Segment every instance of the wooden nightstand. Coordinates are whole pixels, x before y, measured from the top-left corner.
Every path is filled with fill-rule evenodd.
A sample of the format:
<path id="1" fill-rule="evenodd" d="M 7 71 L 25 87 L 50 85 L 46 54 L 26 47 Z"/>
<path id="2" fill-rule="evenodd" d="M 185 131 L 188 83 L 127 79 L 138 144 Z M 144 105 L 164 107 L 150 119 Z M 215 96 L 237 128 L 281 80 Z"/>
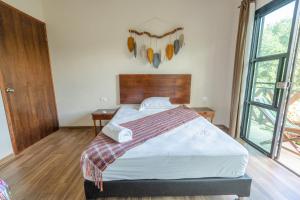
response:
<path id="1" fill-rule="evenodd" d="M 191 109 L 195 110 L 197 112 L 205 118 L 210 120 L 212 123 L 215 115 L 215 111 L 210 108 L 206 107 L 192 107 Z"/>
<path id="2" fill-rule="evenodd" d="M 99 134 L 98 133 L 97 128 L 97 120 L 99 120 L 100 124 L 100 129 L 101 131 L 103 127 L 101 121 L 104 120 L 111 120 L 116 112 L 118 110 L 116 109 L 100 109 L 96 110 L 96 111 L 92 113 L 92 118 L 94 123 L 94 127 L 95 135 Z"/>

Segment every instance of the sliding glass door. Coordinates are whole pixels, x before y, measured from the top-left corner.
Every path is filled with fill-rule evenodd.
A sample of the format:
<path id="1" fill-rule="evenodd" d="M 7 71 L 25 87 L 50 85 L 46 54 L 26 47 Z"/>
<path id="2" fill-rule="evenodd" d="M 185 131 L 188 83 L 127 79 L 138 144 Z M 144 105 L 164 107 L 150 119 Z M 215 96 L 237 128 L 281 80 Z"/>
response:
<path id="1" fill-rule="evenodd" d="M 300 36 L 298 33 L 298 41 L 295 56 L 293 67 L 293 75 L 292 82 L 289 93 L 289 97 L 287 102 L 285 120 L 284 118 L 284 123 L 282 131 L 281 148 L 280 148 L 276 158 L 281 163 L 300 176 Z M 299 27 L 300 25 L 299 21 L 298 23 Z"/>
<path id="2" fill-rule="evenodd" d="M 283 117 L 281 113 L 282 103 L 284 100 L 284 90 L 288 89 L 289 85 L 287 73 L 288 63 L 290 56 L 291 42 L 293 37 L 296 14 L 297 0 L 279 0 L 271 3 L 256 12 L 254 30 L 249 68 L 245 98 L 241 133 L 241 137 L 249 143 L 264 153 L 270 156 L 274 157 L 274 147 L 278 145 L 281 125 Z"/>

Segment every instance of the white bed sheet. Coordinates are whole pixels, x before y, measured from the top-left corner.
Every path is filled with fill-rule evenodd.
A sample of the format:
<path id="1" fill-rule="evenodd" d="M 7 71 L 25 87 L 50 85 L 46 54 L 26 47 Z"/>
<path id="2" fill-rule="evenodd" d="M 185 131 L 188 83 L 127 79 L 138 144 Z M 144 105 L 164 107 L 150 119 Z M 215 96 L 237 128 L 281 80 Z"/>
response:
<path id="1" fill-rule="evenodd" d="M 124 180 L 151 179 L 173 179 L 194 178 L 217 177 L 238 177 L 244 175 L 248 161 L 248 152 L 244 147 L 221 130 L 202 117 L 200 117 L 161 135 L 151 139 L 140 145 L 128 151 L 107 167 L 103 173 L 103 181 Z M 112 120 L 118 124 L 134 120 L 152 114 L 163 111 L 164 110 L 152 110 L 138 111 L 138 106 L 122 106 Z M 88 175 L 87 177 L 83 170 L 85 180 L 93 180 Z"/>

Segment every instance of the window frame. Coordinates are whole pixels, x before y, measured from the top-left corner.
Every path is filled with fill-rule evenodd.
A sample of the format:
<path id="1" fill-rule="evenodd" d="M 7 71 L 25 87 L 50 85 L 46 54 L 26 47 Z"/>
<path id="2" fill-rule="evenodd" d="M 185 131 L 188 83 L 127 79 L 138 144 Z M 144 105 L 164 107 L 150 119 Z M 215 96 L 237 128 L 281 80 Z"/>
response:
<path id="1" fill-rule="evenodd" d="M 297 12 L 299 5 L 299 0 L 279 0 L 271 2 L 259 9 L 255 13 L 254 26 L 252 35 L 251 48 L 250 54 L 249 65 L 247 75 L 245 94 L 243 105 L 243 111 L 240 130 L 241 135 L 240 137 L 248 143 L 253 146 L 260 151 L 270 157 L 274 158 L 276 153 L 277 153 L 275 147 L 278 147 L 278 143 L 275 142 L 281 137 L 282 120 L 283 116 L 282 107 L 282 102 L 284 99 L 284 91 L 275 87 L 272 105 L 265 104 L 257 102 L 251 100 L 251 96 L 253 88 L 253 78 L 255 70 L 255 65 L 260 62 L 275 60 L 279 60 L 278 66 L 277 77 L 277 82 L 285 81 L 289 81 L 289 78 L 287 76 L 288 67 L 293 39 Z M 295 2 L 295 4 L 290 35 L 289 40 L 288 48 L 286 53 L 282 53 L 264 56 L 258 56 L 258 48 L 261 44 L 261 37 L 263 33 L 261 29 L 263 21 L 264 22 L 263 18 L 270 13 L 292 2 Z M 249 113 L 251 105 L 275 111 L 277 112 L 274 127 L 273 137 L 270 152 L 268 152 L 258 145 L 248 139 L 247 138 L 249 118 Z"/>

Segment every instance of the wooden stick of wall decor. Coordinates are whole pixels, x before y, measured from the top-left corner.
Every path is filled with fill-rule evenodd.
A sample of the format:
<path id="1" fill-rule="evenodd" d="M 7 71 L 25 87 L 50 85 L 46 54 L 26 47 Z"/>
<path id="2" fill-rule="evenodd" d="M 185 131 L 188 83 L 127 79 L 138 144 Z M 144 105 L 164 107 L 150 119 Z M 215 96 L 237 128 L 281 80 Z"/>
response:
<path id="1" fill-rule="evenodd" d="M 134 33 L 138 35 L 144 35 L 144 34 L 152 38 L 155 38 L 160 39 L 172 34 L 173 34 L 178 31 L 183 30 L 183 27 L 178 27 L 171 31 L 163 34 L 164 35 L 155 35 L 150 33 L 146 31 L 140 32 L 136 30 L 132 29 L 129 30 L 130 33 Z"/>

